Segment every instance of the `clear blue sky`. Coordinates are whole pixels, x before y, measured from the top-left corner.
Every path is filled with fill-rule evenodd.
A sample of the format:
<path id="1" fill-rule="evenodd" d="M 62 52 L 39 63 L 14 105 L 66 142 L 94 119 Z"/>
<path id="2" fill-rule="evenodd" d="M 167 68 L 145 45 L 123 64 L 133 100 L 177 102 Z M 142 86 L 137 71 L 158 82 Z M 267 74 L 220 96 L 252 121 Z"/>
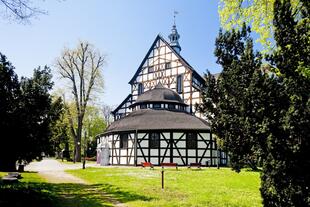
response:
<path id="1" fill-rule="evenodd" d="M 180 42 L 182 49 L 181 54 L 201 75 L 208 69 L 213 73 L 220 72 L 220 67 L 215 63 L 214 50 L 214 42 L 219 30 L 218 0 L 197 0 L 193 1 L 185 0 L 159 0 L 153 1 L 131 0 L 94 0 L 90 1 L 80 0 L 68 0 L 64 1 L 50 0 L 48 1 L 38 1 L 41 8 L 47 10 L 49 14 L 32 20 L 31 25 L 22 25 L 0 19 L 0 52 L 6 55 L 16 68 L 18 76 L 31 76 L 34 68 L 40 65 L 52 65 L 65 46 L 72 47 L 76 46 L 78 40 L 86 40 L 93 44 L 103 53 L 107 55 L 107 64 L 104 68 L 105 92 L 102 97 L 103 102 L 109 105 L 117 105 L 130 93 L 130 86 L 128 82 L 132 77 L 155 38 L 160 32 L 167 40 L 173 23 L 173 10 L 179 11 L 176 22 L 178 31 L 181 35 Z"/>

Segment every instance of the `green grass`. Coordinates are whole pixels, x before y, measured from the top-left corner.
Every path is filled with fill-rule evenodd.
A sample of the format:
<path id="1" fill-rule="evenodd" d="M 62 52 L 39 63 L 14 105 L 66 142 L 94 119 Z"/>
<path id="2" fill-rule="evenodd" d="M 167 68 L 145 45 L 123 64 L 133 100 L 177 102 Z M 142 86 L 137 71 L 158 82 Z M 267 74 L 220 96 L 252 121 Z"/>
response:
<path id="1" fill-rule="evenodd" d="M 17 183 L 12 184 L 8 184 L 0 183 L 0 206 L 21 207 L 21 206 L 42 207 L 73 207 L 71 206 L 85 207 L 112 206 L 112 203 L 107 199 L 98 191 L 96 185 L 71 184 L 65 183 L 61 184 L 57 184 L 47 183 L 45 179 L 41 178 L 37 173 L 33 172 L 26 172 L 22 174 L 22 179 Z M 0 172 L 0 178 L 8 173 Z"/>
<path id="2" fill-rule="evenodd" d="M 210 168 L 206 168 L 202 170 L 193 170 L 185 168 L 181 168 L 181 170 L 169 169 L 165 170 L 165 190 L 161 190 L 161 172 L 159 168 L 153 170 L 137 168 L 88 168 L 84 170 L 70 170 L 69 172 L 83 179 L 88 181 L 98 189 L 109 194 L 121 202 L 129 206 L 201 206 L 224 207 L 228 206 L 243 207 L 247 206 L 251 207 L 262 206 L 260 193 L 259 191 L 260 181 L 258 172 L 244 171 L 238 174 L 227 168 L 220 169 Z"/>

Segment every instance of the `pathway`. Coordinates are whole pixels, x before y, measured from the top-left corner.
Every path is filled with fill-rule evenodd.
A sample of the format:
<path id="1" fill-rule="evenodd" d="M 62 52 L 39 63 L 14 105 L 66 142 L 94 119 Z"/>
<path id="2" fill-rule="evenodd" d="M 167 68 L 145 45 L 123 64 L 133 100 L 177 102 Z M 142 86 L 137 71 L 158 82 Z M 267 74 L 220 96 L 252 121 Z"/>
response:
<path id="1" fill-rule="evenodd" d="M 70 183 L 88 185 L 90 184 L 86 181 L 68 173 L 64 171 L 66 170 L 73 169 L 81 169 L 82 166 L 81 163 L 73 164 L 65 164 L 58 161 L 54 159 L 43 159 L 42 161 L 38 162 L 32 162 L 28 165 L 25 168 L 26 171 L 34 171 L 39 173 L 39 175 L 46 179 L 49 183 Z M 94 190 L 97 192 L 93 192 L 100 194 L 103 198 L 104 199 L 110 202 L 114 205 L 118 207 L 125 207 L 126 205 L 122 203 L 119 202 L 110 196 L 109 195 L 97 190 Z"/>

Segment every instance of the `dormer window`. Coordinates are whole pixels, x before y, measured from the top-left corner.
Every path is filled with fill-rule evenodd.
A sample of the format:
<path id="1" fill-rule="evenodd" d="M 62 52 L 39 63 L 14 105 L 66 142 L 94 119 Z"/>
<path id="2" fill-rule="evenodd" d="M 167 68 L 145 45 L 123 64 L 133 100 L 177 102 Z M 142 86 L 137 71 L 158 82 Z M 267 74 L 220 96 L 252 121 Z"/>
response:
<path id="1" fill-rule="evenodd" d="M 166 62 L 165 65 L 165 69 L 170 69 L 171 67 L 171 62 Z"/>

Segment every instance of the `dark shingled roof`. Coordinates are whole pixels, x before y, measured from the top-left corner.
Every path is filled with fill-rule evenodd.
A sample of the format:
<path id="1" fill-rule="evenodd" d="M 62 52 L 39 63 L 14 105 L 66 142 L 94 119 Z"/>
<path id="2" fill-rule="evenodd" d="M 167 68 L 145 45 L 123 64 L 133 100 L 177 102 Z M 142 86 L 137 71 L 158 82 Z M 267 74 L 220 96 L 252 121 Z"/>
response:
<path id="1" fill-rule="evenodd" d="M 206 121 L 188 113 L 175 111 L 162 110 L 146 109 L 134 111 L 128 115 L 112 123 L 107 129 L 105 133 L 138 130 L 163 130 L 167 129 L 176 130 L 210 130 L 210 125 Z"/>
<path id="2" fill-rule="evenodd" d="M 186 105 L 178 93 L 170 89 L 166 88 L 159 82 L 155 88 L 151 90 L 147 91 L 139 96 L 137 99 L 137 101 L 132 105 L 137 105 L 141 103 L 159 102 L 162 103 L 175 103 L 183 105 Z"/>

